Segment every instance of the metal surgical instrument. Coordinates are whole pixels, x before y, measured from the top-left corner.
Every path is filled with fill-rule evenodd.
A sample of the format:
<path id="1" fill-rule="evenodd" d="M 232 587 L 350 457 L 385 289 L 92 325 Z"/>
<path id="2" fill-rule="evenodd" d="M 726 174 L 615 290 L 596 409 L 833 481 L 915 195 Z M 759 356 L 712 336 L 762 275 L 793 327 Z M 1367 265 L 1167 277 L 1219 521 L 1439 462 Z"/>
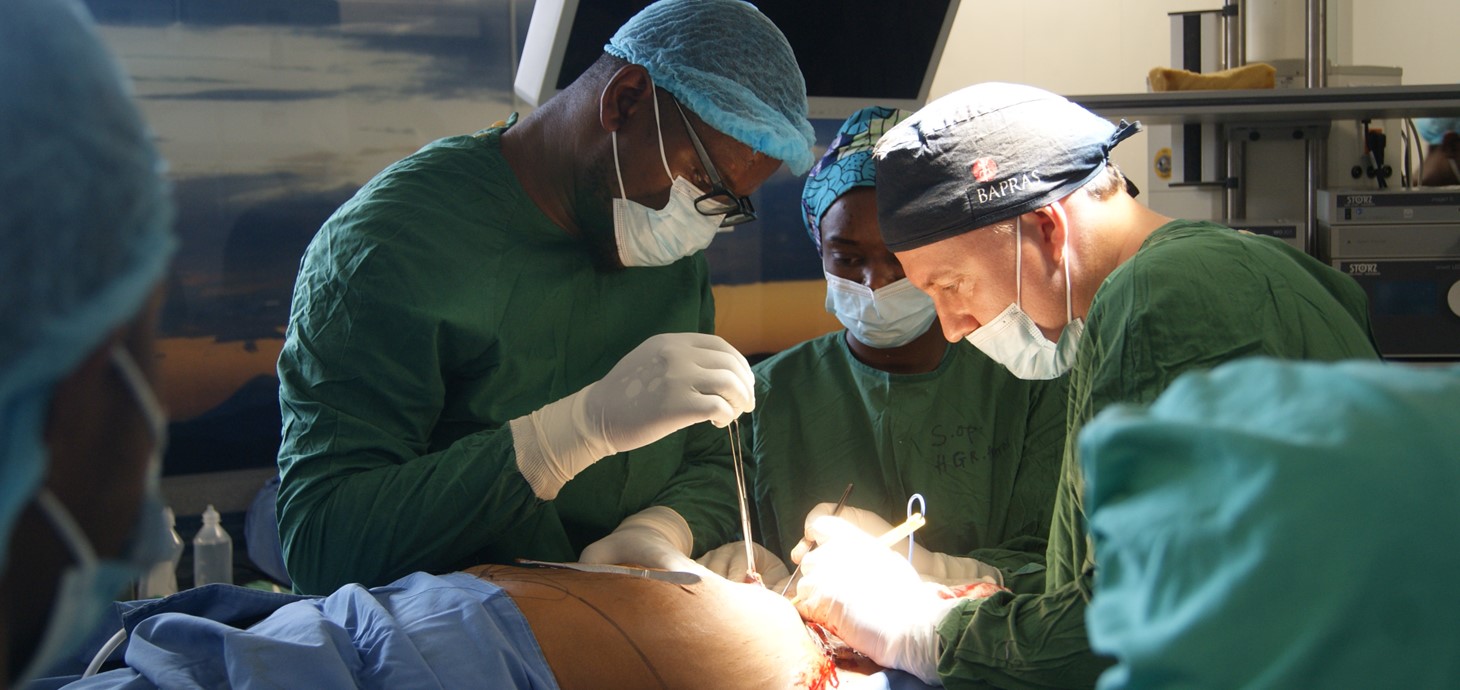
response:
<path id="1" fill-rule="evenodd" d="M 682 585 L 698 584 L 701 580 L 700 576 L 691 572 L 659 570 L 617 565 L 537 561 L 526 559 L 516 559 L 517 563 L 523 565 L 567 569 L 588 572 L 619 574 L 667 582 Z"/>
<path id="2" fill-rule="evenodd" d="M 838 516 L 845 506 L 854 485 L 853 483 L 849 483 L 830 514 L 833 516 Z M 780 594 L 784 596 L 799 573 L 802 566 L 798 563 L 795 569 L 787 580 L 785 586 Z M 808 551 L 816 546 L 815 541 L 807 539 L 808 545 Z"/>

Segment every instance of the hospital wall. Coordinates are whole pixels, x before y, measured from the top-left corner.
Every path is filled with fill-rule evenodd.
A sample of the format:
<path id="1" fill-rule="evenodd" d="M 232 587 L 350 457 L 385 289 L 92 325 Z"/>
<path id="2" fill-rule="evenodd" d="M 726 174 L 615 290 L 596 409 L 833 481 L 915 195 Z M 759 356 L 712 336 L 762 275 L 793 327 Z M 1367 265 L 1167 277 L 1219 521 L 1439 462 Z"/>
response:
<path id="1" fill-rule="evenodd" d="M 1032 84 L 1064 95 L 1133 93 L 1146 92 L 1145 76 L 1152 67 L 1170 66 L 1170 25 L 1167 13 L 1221 8 L 1222 0 L 1025 0 L 1021 2 L 983 2 L 964 0 L 931 89 L 935 97 L 979 81 L 1008 81 Z M 1343 12 L 1352 35 L 1348 47 L 1330 46 L 1330 55 L 1351 54 L 1352 64 L 1402 67 L 1404 84 L 1460 83 L 1460 3 L 1449 0 L 1327 0 L 1332 14 Z M 1140 134 L 1115 149 L 1113 159 L 1142 188 L 1147 187 L 1146 134 Z M 1304 0 L 1247 0 L 1250 6 L 1260 2 L 1304 5 Z"/>

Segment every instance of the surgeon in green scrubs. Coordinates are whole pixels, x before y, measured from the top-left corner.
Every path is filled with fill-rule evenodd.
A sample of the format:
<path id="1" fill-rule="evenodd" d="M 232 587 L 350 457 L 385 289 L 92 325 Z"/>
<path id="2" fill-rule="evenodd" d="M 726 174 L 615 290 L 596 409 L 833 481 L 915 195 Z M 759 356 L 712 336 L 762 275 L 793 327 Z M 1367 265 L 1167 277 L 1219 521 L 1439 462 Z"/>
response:
<path id="1" fill-rule="evenodd" d="M 803 221 L 822 260 L 827 283 L 826 307 L 847 327 L 792 347 L 757 365 L 750 462 L 761 542 L 785 559 L 803 536 L 806 516 L 818 503 L 835 502 L 850 482 L 855 486 L 842 517 L 857 517 L 861 526 L 902 522 L 910 494 L 922 494 L 929 523 L 917 535 L 917 542 L 934 553 L 918 559 L 924 576 L 953 583 L 988 575 L 987 563 L 1011 573 L 1028 564 L 1025 579 L 1043 589 L 1042 563 L 1064 438 L 1065 382 L 1021 380 L 966 342 L 948 343 L 942 336 L 931 298 L 908 282 L 898 261 L 883 243 L 876 219 L 875 170 L 871 152 L 881 134 L 910 113 L 876 106 L 862 109 L 848 119 L 808 177 L 802 196 Z"/>
<path id="2" fill-rule="evenodd" d="M 884 135 L 876 150 L 880 228 L 912 282 L 931 294 L 948 340 L 965 338 L 1022 378 L 1039 379 L 1070 373 L 1067 441 L 1049 540 L 1045 593 L 1034 595 L 999 593 L 978 601 L 938 599 L 913 586 L 917 575 L 846 523 L 824 516 L 807 528 L 822 546 L 804 557 L 798 595 L 803 616 L 831 625 L 844 640 L 877 661 L 950 686 L 1091 687 L 1110 660 L 1092 653 L 1083 623 L 1095 573 L 1083 505 L 1084 485 L 1074 445 L 1083 424 L 1109 404 L 1151 402 L 1180 374 L 1251 356 L 1333 361 L 1376 358 L 1363 290 L 1348 277 L 1275 239 L 1237 232 L 1212 222 L 1173 220 L 1141 206 L 1107 156 L 1136 127 L 1108 122 L 1059 96 L 1028 86 L 988 83 L 962 89 L 935 101 Z"/>
<path id="3" fill-rule="evenodd" d="M 284 423 L 278 512 L 286 565 L 298 590 L 323 594 L 351 581 L 379 586 L 416 570 L 438 572 L 518 558 L 639 564 L 663 568 L 699 569 L 688 557 L 727 540 L 739 523 L 725 425 L 754 406 L 752 376 L 745 358 L 717 336 L 704 248 L 720 229 L 755 218 L 747 196 L 783 164 L 799 175 L 813 162 L 804 82 L 785 36 L 753 6 L 733 0 L 661 0 L 632 17 L 605 46 L 605 54 L 569 87 L 518 123 L 516 117 L 469 136 L 440 139 L 381 172 L 326 222 L 303 257 L 279 370 Z"/>

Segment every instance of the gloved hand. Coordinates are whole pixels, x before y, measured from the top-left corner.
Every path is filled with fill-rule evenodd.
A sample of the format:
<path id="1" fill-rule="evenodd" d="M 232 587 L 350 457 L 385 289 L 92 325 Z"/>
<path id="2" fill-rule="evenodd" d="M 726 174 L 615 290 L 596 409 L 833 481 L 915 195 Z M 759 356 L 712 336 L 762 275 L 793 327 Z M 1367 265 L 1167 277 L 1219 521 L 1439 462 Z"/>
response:
<path id="1" fill-rule="evenodd" d="M 564 398 L 509 422 L 519 469 L 540 499 L 553 500 L 564 483 L 602 457 L 645 446 L 687 426 L 708 420 L 721 428 L 754 407 L 754 379 L 747 360 L 719 336 L 699 333 L 671 333 L 652 336 L 622 358 L 605 377 Z"/>
<path id="2" fill-rule="evenodd" d="M 682 516 L 672 509 L 664 506 L 655 506 L 625 518 L 612 533 L 586 547 L 580 555 L 579 562 L 639 566 L 694 573 L 704 578 L 715 574 L 689 557 L 693 544 L 692 532 Z"/>
<path id="3" fill-rule="evenodd" d="M 808 525 L 808 535 L 820 544 L 801 560 L 802 576 L 796 586 L 796 596 L 793 602 L 804 617 L 824 625 L 848 644 L 882 666 L 907 671 L 929 684 L 942 685 L 936 672 L 940 639 L 935 628 L 959 600 L 940 597 L 935 586 L 922 582 L 911 565 L 852 524 L 837 517 L 823 516 Z"/>
<path id="4" fill-rule="evenodd" d="M 746 553 L 743 540 L 737 540 L 725 544 L 702 555 L 697 562 L 716 574 L 737 583 L 744 582 L 747 571 Z M 756 571 L 761 577 L 762 583 L 779 593 L 784 586 L 785 581 L 790 575 L 790 571 L 781 559 L 760 544 L 752 542 Z"/>
<path id="5" fill-rule="evenodd" d="M 1003 574 L 999 569 L 972 558 L 956 556 L 928 550 L 915 541 L 911 563 L 923 581 L 947 585 L 961 585 L 979 582 L 1003 585 Z M 892 525 L 873 512 L 845 505 L 838 517 L 855 526 L 865 533 L 875 538 L 892 529 Z M 820 503 L 807 514 L 806 523 L 808 530 L 811 523 L 819 517 L 830 514 L 835 506 L 831 503 Z M 798 562 L 810 548 L 809 542 L 805 538 L 791 551 L 792 562 Z M 907 556 L 906 540 L 901 540 L 890 547 L 893 552 Z"/>

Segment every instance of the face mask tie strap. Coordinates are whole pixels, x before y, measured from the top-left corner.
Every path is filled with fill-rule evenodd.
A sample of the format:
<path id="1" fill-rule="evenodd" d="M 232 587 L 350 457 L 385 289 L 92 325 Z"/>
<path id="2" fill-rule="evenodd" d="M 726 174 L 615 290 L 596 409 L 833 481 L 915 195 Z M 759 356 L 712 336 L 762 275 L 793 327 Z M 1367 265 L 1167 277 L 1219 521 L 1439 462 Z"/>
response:
<path id="1" fill-rule="evenodd" d="M 155 443 L 159 445 L 158 452 L 162 453 L 167 429 L 167 418 L 162 406 L 151 386 L 133 357 L 122 345 L 118 344 L 113 346 L 110 352 L 111 360 L 125 380 L 134 399 L 142 410 L 147 421 Z"/>
<path id="2" fill-rule="evenodd" d="M 89 539 L 64 504 L 47 488 L 42 488 L 34 499 L 52 524 L 59 532 L 79 564 L 93 563 L 99 560 Z"/>
<path id="3" fill-rule="evenodd" d="M 1022 311 L 1022 217 L 1016 217 L 1016 303 Z"/>
<path id="4" fill-rule="evenodd" d="M 623 183 L 616 139 L 616 130 L 611 132 L 612 143 L 615 166 L 616 176 L 620 190 L 620 197 L 626 201 L 628 200 L 625 187 Z"/>
<path id="5" fill-rule="evenodd" d="M 667 157 L 663 140 L 661 120 L 656 88 L 651 77 L 650 82 L 653 107 L 656 121 L 656 130 L 658 135 L 659 149 L 666 174 L 672 184 L 674 181 L 674 176 L 667 162 Z"/>
<path id="6" fill-rule="evenodd" d="M 655 115 L 661 161 L 669 179 L 673 183 L 674 177 L 667 162 L 667 157 L 662 135 L 662 125 L 660 121 L 660 114 L 658 104 L 657 91 L 650 77 L 651 98 Z M 628 200 L 626 189 L 623 182 L 619 155 L 616 137 L 616 129 L 611 134 L 612 145 L 615 165 L 616 176 L 620 190 L 620 199 Z"/>
<path id="7" fill-rule="evenodd" d="M 1066 282 L 1066 295 L 1067 325 L 1073 321 L 1072 306 L 1072 285 L 1070 275 L 1070 265 L 1068 235 L 1068 226 L 1064 232 L 1063 253 L 1063 265 Z"/>
<path id="8" fill-rule="evenodd" d="M 1070 273 L 1070 267 L 1068 235 L 1068 229 L 1064 235 L 1062 258 L 1064 276 L 1066 280 L 1066 324 L 1073 322 L 1072 299 L 1072 285 Z M 1016 217 L 1016 303 L 1022 311 L 1022 217 Z"/>

